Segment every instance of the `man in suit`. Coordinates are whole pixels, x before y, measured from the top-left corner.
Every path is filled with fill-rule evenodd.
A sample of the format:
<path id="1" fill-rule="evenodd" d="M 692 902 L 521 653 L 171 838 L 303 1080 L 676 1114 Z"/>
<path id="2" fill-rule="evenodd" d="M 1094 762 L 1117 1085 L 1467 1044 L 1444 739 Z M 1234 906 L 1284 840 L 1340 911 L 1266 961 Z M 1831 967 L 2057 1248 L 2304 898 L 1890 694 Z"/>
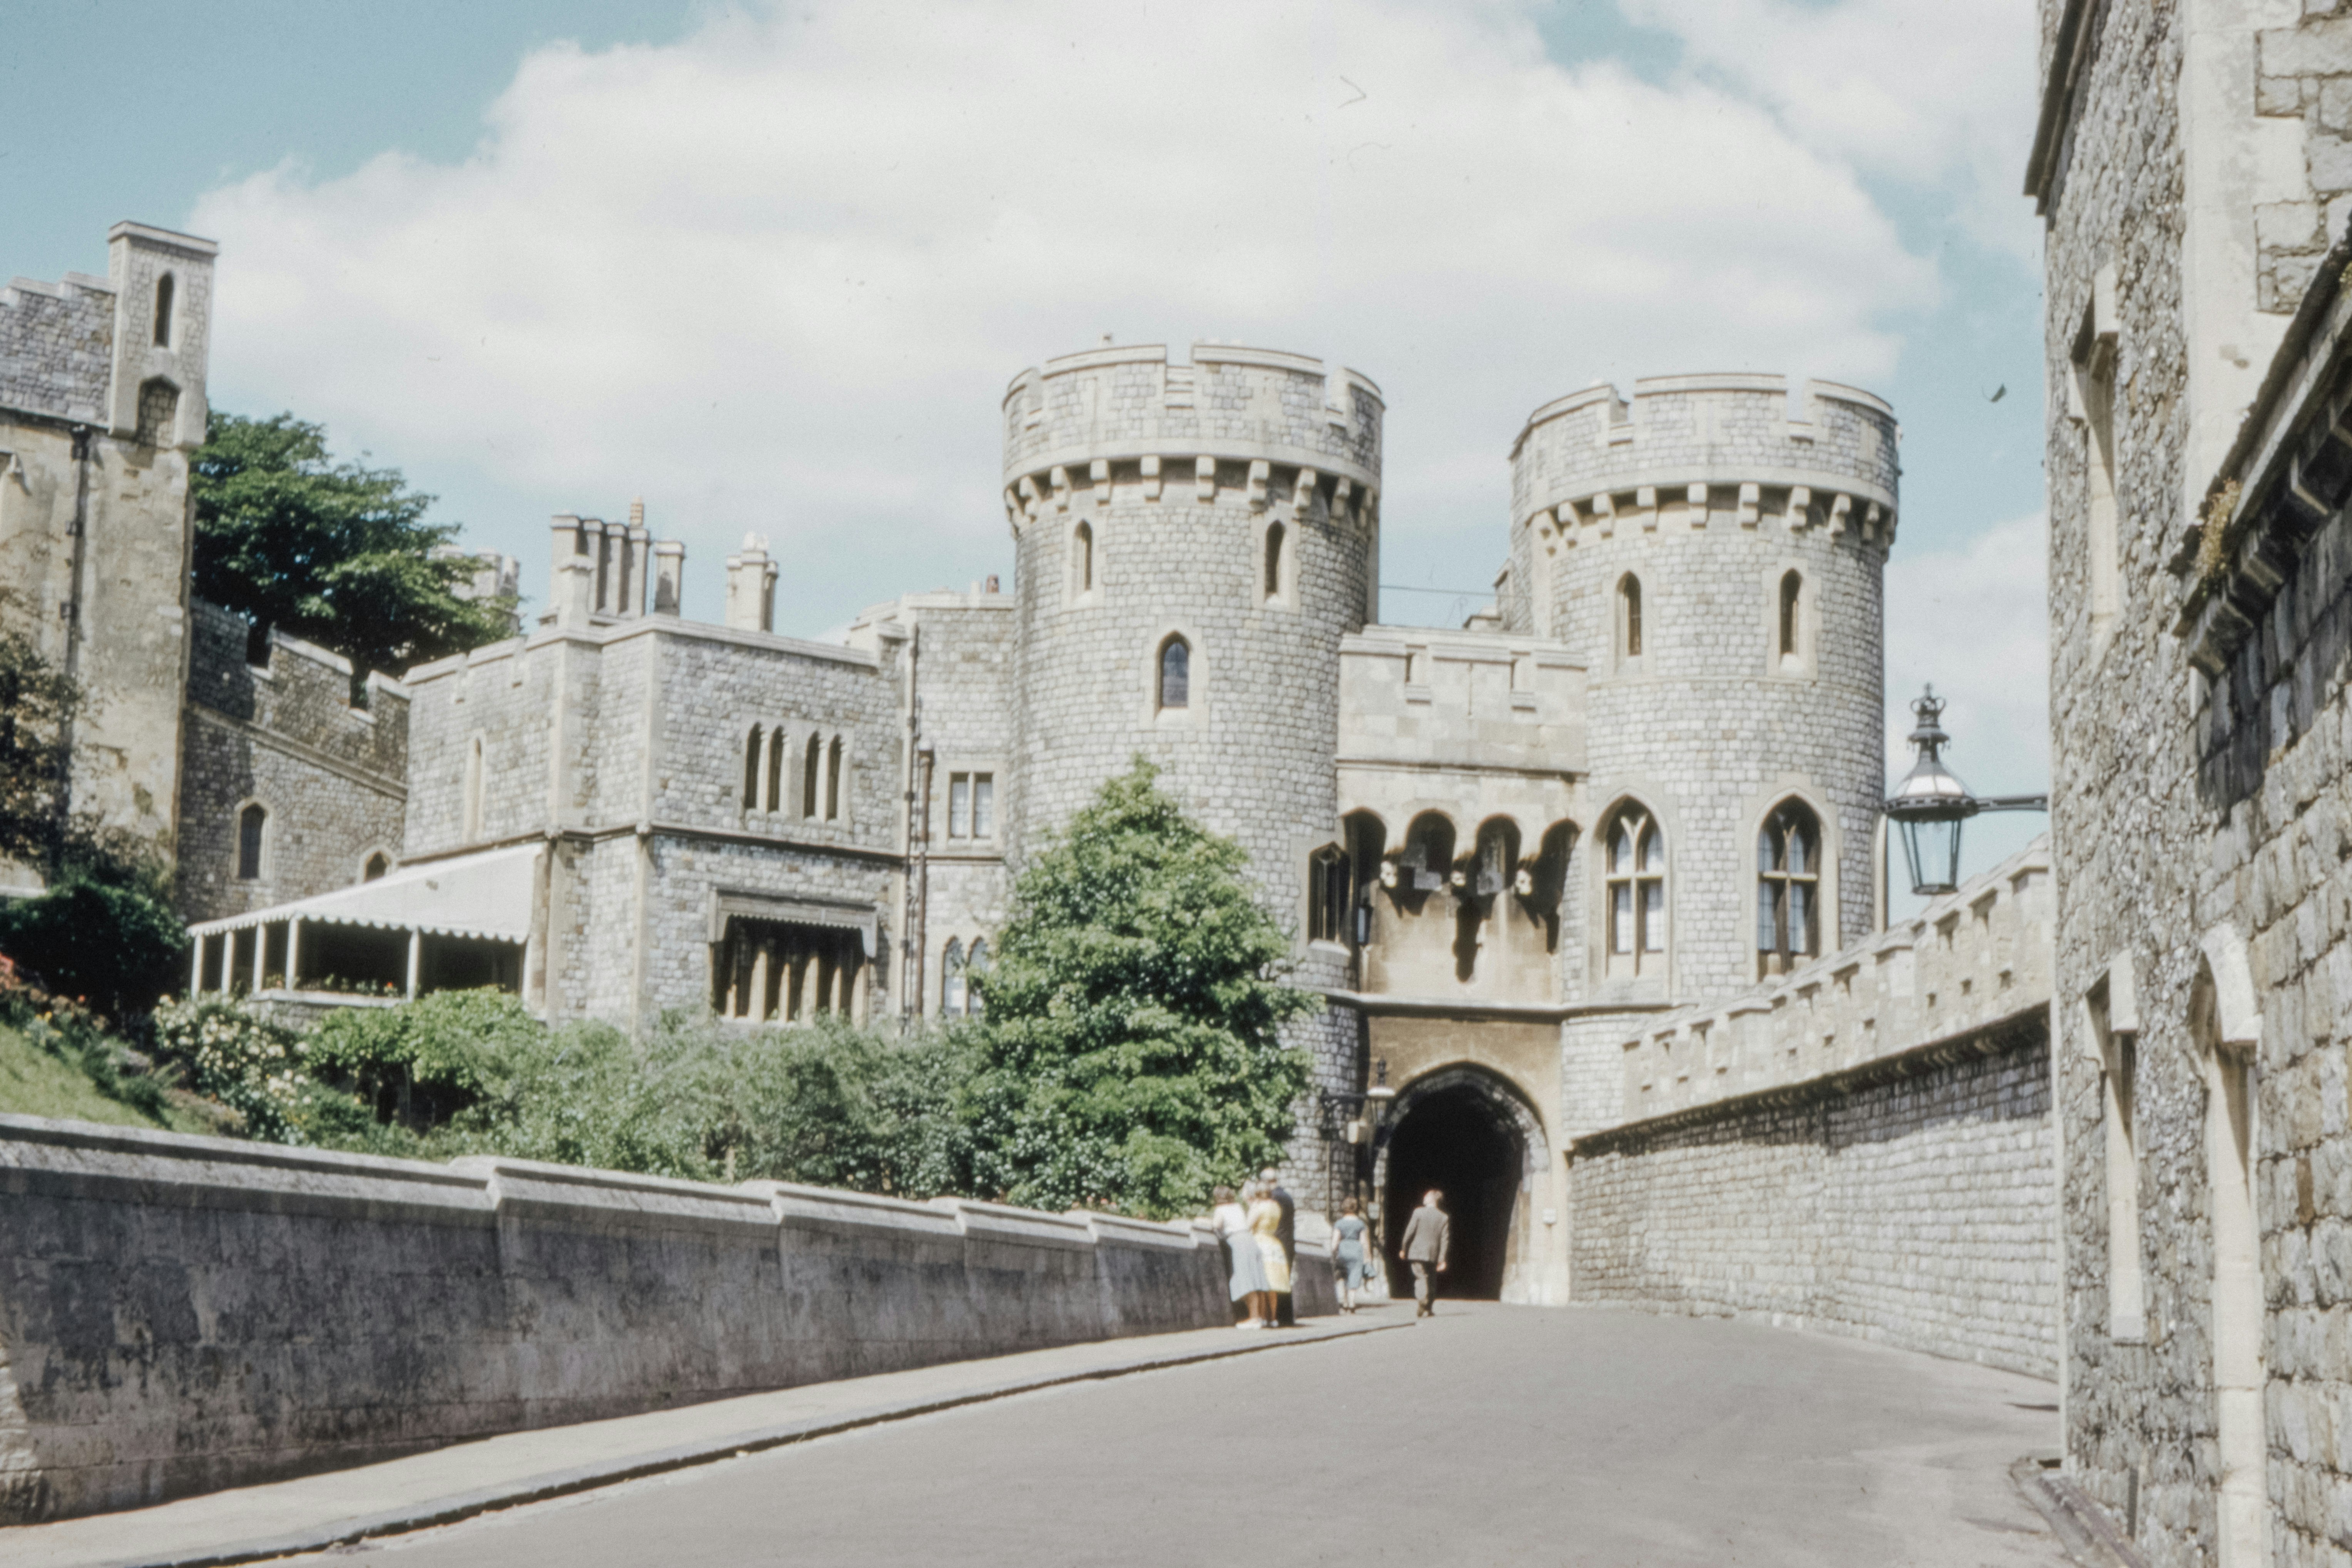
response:
<path id="1" fill-rule="evenodd" d="M 1434 1277 L 1446 1271 L 1449 1240 L 1449 1221 L 1441 1205 L 1442 1192 L 1433 1188 L 1425 1194 L 1423 1205 L 1413 1212 L 1404 1231 L 1399 1255 L 1408 1265 L 1413 1277 L 1417 1318 L 1433 1316 Z"/>
<path id="2" fill-rule="evenodd" d="M 1277 1170 L 1269 1166 L 1261 1172 L 1261 1182 L 1281 1212 L 1277 1235 L 1295 1285 L 1297 1264 L 1295 1215 L 1296 1206 L 1293 1197 L 1279 1184 Z M 1296 1327 L 1294 1293 L 1290 1289 L 1276 1293 L 1276 1326 Z"/>

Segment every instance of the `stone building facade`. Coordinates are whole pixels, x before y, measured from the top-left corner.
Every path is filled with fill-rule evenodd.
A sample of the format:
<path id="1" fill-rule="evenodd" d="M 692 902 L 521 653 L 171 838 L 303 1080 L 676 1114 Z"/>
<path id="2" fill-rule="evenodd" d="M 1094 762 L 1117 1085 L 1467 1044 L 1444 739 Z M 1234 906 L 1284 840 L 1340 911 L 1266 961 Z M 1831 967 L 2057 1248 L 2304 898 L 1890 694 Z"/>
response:
<path id="1" fill-rule="evenodd" d="M 401 860 L 407 784 L 408 698 L 403 688 L 379 674 L 368 677 L 364 707 L 351 702 L 351 664 L 340 656 L 273 630 L 263 650 L 253 649 L 250 625 L 244 617 L 197 600 L 191 603 L 192 632 L 184 729 L 176 864 L 177 903 L 187 919 L 216 919 L 383 876 Z"/>
<path id="2" fill-rule="evenodd" d="M 2053 1058 L 2063 1153 L 2064 1415 L 2068 1467 L 2155 1563 L 2344 1563 L 2352 1548 L 2352 1454 L 2345 1448 L 2352 1370 L 2340 1258 L 2352 1205 L 2347 1193 L 2345 925 L 2352 897 L 2344 826 L 2345 596 L 2342 277 L 2352 252 L 2328 247 L 2352 206 L 2345 110 L 2352 93 L 2352 14 L 2327 0 L 2138 0 L 2094 7 L 2044 0 L 2042 111 L 2028 185 L 2044 217 L 2056 930 Z"/>
<path id="3" fill-rule="evenodd" d="M 51 666 L 77 679 L 92 700 L 71 735 L 70 810 L 170 847 L 175 824 L 181 760 L 179 713 L 188 650 L 189 454 L 204 441 L 215 247 L 210 241 L 126 221 L 110 231 L 107 278 L 68 272 L 58 284 L 16 277 L 0 294 L 0 612 L 6 625 L 26 636 Z M 33 879 L 20 868 L 0 878 L 18 886 Z"/>

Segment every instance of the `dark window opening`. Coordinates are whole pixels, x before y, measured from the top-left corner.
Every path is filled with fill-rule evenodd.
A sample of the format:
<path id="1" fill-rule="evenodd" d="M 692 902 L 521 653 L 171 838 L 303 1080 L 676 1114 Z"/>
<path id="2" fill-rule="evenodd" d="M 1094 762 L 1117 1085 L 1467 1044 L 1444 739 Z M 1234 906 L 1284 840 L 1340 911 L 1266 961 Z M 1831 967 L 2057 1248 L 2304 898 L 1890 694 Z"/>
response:
<path id="1" fill-rule="evenodd" d="M 1263 597 L 1270 601 L 1278 598 L 1282 591 L 1282 560 L 1285 537 L 1285 527 L 1279 522 L 1271 522 L 1266 530 L 1263 576 Z"/>
<path id="2" fill-rule="evenodd" d="M 152 342 L 157 346 L 169 347 L 172 343 L 175 286 L 173 275 L 167 272 L 161 276 L 156 285 Z"/>
<path id="3" fill-rule="evenodd" d="M 1784 659 L 1796 658 L 1799 653 L 1799 619 L 1801 581 L 1799 574 L 1793 570 L 1785 574 L 1780 582 L 1780 653 Z"/>
<path id="4" fill-rule="evenodd" d="M 1622 620 L 1623 653 L 1626 658 L 1637 658 L 1642 655 L 1643 647 L 1642 589 L 1639 580 L 1629 574 L 1621 581 L 1620 589 Z"/>
<path id="5" fill-rule="evenodd" d="M 237 879 L 241 880 L 257 880 L 262 875 L 263 844 L 267 813 L 262 805 L 255 804 L 245 806 L 240 814 L 238 828 Z"/>
<path id="6" fill-rule="evenodd" d="M 827 754 L 824 808 L 824 816 L 827 821 L 835 821 L 839 818 L 843 758 L 843 742 L 838 735 L 831 741 Z"/>
<path id="7" fill-rule="evenodd" d="M 1189 707 L 1189 677 L 1190 649 L 1188 644 L 1181 637 L 1171 638 L 1163 647 L 1160 658 L 1159 705 L 1162 710 L 1180 710 Z"/>
<path id="8" fill-rule="evenodd" d="M 754 809 L 758 804 L 759 772 L 762 751 L 762 728 L 755 724 L 750 730 L 745 747 L 741 804 L 745 810 Z"/>

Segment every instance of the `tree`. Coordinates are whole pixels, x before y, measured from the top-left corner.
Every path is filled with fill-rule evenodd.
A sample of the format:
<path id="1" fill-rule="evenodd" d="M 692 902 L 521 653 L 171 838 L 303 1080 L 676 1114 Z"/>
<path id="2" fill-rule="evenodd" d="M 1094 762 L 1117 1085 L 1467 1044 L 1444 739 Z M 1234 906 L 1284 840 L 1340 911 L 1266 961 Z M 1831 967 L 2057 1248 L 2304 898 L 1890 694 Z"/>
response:
<path id="1" fill-rule="evenodd" d="M 86 704 L 79 685 L 47 661 L 35 643 L 17 630 L 0 624 L 0 856 L 47 870 L 58 853 L 63 837 L 72 721 Z M 0 588 L 0 612 L 20 602 L 19 596 Z"/>
<path id="2" fill-rule="evenodd" d="M 436 498 L 410 490 L 399 470 L 330 461 L 324 427 L 282 414 L 264 420 L 215 412 L 192 466 L 191 487 L 196 516 L 194 584 L 198 595 L 250 617 L 258 635 L 277 626 L 345 655 L 352 662 L 355 700 L 369 670 L 391 673 L 512 635 L 512 602 L 462 598 L 457 591 L 476 569 L 471 560 L 432 553 L 456 538 L 457 526 L 424 521 Z"/>
<path id="3" fill-rule="evenodd" d="M 1110 781 L 1020 876 L 993 967 L 982 981 L 981 1068 L 970 1095 L 980 1187 L 1038 1207 L 1105 1206 L 1160 1217 L 1198 1211 L 1214 1180 L 1242 1175 L 1277 1157 L 1309 1077 L 1307 1056 L 1279 1042 L 1280 1025 L 1320 1010 L 1320 998 L 1279 983 L 1291 944 L 1242 879 L 1247 855 L 1236 842 L 1204 830 L 1156 785 L 1157 770 L 1139 756 L 1129 773 Z"/>

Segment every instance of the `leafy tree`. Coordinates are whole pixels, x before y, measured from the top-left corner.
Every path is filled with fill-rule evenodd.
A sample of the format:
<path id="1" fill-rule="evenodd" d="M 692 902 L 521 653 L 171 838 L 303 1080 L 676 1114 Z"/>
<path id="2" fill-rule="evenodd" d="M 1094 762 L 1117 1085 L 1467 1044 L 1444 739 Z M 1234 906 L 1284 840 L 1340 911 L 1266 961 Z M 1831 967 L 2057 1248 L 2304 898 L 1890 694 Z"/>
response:
<path id="1" fill-rule="evenodd" d="M 49 663 L 31 638 L 6 625 L 0 625 L 0 856 L 47 870 L 62 845 L 72 720 L 85 706 L 83 694 L 75 681 Z M 21 596 L 0 587 L 0 612 L 21 605 Z"/>
<path id="2" fill-rule="evenodd" d="M 1244 884 L 1245 851 L 1193 822 L 1156 784 L 1157 770 L 1139 756 L 1129 773 L 1108 783 L 1020 876 L 992 971 L 979 983 L 986 1011 L 977 1030 L 982 1062 L 969 1104 L 980 1188 L 1035 1207 L 1108 1206 L 1160 1217 L 1197 1211 L 1214 1180 L 1253 1170 L 1278 1155 L 1309 1073 L 1306 1056 L 1279 1043 L 1280 1025 L 1320 1009 L 1320 998 L 1278 983 L 1291 943 Z"/>
<path id="3" fill-rule="evenodd" d="M 264 420 L 215 412 L 193 464 L 191 481 L 196 521 L 194 585 L 200 596 L 249 616 L 258 634 L 277 626 L 341 653 L 352 661 L 355 700 L 370 669 L 397 674 L 409 667 L 510 636 L 512 601 L 467 599 L 457 592 L 476 569 L 471 561 L 431 554 L 457 536 L 457 526 L 424 521 L 435 497 L 409 490 L 400 470 L 331 461 L 324 427 L 282 414 Z"/>
<path id="4" fill-rule="evenodd" d="M 37 897 L 0 902 L 0 952 L 38 976 L 47 988 L 118 1019 L 146 1012 L 180 977 L 188 942 L 184 926 L 165 902 L 138 886 L 118 886 L 71 874 Z"/>

